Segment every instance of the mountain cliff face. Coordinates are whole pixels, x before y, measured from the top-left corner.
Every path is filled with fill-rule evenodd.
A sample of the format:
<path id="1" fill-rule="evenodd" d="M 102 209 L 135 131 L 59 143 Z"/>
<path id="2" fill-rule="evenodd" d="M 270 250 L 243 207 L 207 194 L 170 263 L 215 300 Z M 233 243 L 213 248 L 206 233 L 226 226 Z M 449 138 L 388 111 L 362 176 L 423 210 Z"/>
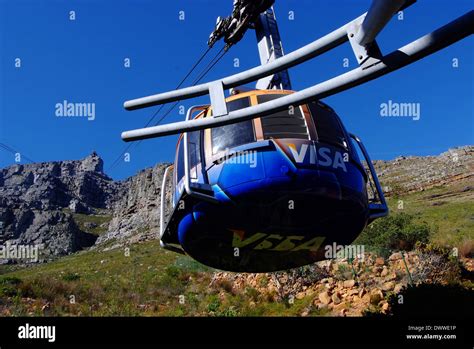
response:
<path id="1" fill-rule="evenodd" d="M 374 161 L 374 166 L 377 172 L 379 179 L 383 185 L 386 195 L 393 195 L 421 191 L 429 189 L 436 186 L 449 185 L 455 182 L 464 181 L 468 181 L 474 177 L 474 146 L 465 146 L 451 149 L 437 156 L 416 157 L 414 156 L 402 156 L 390 161 Z"/>
<path id="2" fill-rule="evenodd" d="M 123 191 L 123 184 L 115 182 L 103 173 L 103 160 L 95 152 L 81 161 L 67 161 L 22 165 L 16 165 L 0 170 L 0 244 L 23 245 L 40 245 L 44 256 L 68 254 L 93 245 L 97 237 L 89 232 L 81 230 L 74 218 L 74 214 L 90 215 L 95 213 L 99 210 L 110 210 L 119 196 Z"/>
<path id="3" fill-rule="evenodd" d="M 160 200 L 162 181 L 164 173 L 168 164 L 157 164 L 155 167 L 143 170 L 121 183 L 122 187 L 126 189 L 116 203 L 114 209 L 113 217 L 108 227 L 108 233 L 100 236 L 97 241 L 96 245 L 110 244 L 109 248 L 122 245 L 126 243 L 133 243 L 145 240 L 158 238 L 160 222 Z M 168 186 L 167 191 L 168 194 L 167 199 L 171 194 L 171 187 Z"/>
<path id="4" fill-rule="evenodd" d="M 103 172 L 103 161 L 95 152 L 83 159 L 75 161 L 65 161 L 11 166 L 0 170 L 0 245 L 39 246 L 42 259 L 69 254 L 90 247 L 98 246 L 108 249 L 127 244 L 156 238 L 159 231 L 161 182 L 167 164 L 159 164 L 152 168 L 141 171 L 136 175 L 123 181 L 114 181 Z M 169 196 L 172 190 L 169 186 L 168 190 Z"/>
<path id="5" fill-rule="evenodd" d="M 42 245 L 41 250 L 44 258 L 69 254 L 90 247 L 108 249 L 145 240 L 156 239 L 159 229 L 161 183 L 167 164 L 159 164 L 123 181 L 114 181 L 103 172 L 103 160 L 94 153 L 84 159 L 75 161 L 65 161 L 11 166 L 0 170 L 0 246 L 5 244 L 28 245 Z M 421 191 L 437 185 L 449 185 L 460 181 L 470 183 L 474 174 L 474 145 L 453 149 L 438 156 L 422 157 L 400 157 L 391 161 L 375 161 L 374 163 L 387 196 L 417 191 Z M 170 185 L 167 189 L 167 199 L 172 194 Z"/>

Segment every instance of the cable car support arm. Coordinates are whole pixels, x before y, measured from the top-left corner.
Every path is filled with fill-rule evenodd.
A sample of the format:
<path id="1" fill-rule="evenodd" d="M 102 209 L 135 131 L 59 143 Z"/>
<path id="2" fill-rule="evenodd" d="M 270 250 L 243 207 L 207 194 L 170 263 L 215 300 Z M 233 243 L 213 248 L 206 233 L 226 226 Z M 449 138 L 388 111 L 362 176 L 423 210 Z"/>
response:
<path id="1" fill-rule="evenodd" d="M 389 12 L 393 14 L 393 7 L 380 6 L 393 0 L 375 0 L 369 12 L 327 35 L 309 44 L 270 63 L 213 82 L 169 92 L 128 101 L 124 105 L 126 109 L 132 110 L 210 94 L 214 113 L 213 117 L 190 120 L 130 131 L 122 133 L 122 140 L 132 141 L 163 136 L 221 126 L 268 115 L 285 109 L 289 106 L 297 106 L 313 100 L 321 99 L 370 81 L 413 63 L 471 35 L 474 27 L 474 11 L 469 12 L 435 31 L 420 38 L 383 57 L 378 50 L 367 49 L 369 57 L 359 61 L 360 66 L 353 70 L 293 94 L 265 103 L 228 113 L 225 104 L 224 90 L 257 80 L 263 77 L 282 71 L 318 56 L 350 40 L 356 57 L 361 57 L 356 45 L 366 48 L 376 47 L 376 42 L 371 38 L 379 32 L 387 22 L 375 20 L 381 18 Z M 367 22 L 365 34 L 358 34 Z M 367 45 L 363 45 L 368 39 L 373 41 Z"/>

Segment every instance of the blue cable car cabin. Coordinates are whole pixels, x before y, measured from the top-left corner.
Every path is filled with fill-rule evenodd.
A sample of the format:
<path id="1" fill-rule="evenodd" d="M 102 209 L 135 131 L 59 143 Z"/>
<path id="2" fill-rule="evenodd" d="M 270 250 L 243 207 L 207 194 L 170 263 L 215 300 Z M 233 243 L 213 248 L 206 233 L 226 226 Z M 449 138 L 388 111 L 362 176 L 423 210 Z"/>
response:
<path id="1" fill-rule="evenodd" d="M 302 266 L 324 259 L 325 245 L 349 245 L 373 219 L 387 215 L 388 211 L 377 177 L 364 146 L 357 137 L 348 133 L 333 109 L 321 102 L 312 102 L 270 115 L 229 125 L 183 134 L 179 138 L 174 166 L 165 172 L 162 194 L 162 223 L 166 211 L 165 186 L 172 172 L 172 214 L 166 223 L 162 224 L 161 239 L 164 248 L 187 254 L 206 265 L 219 269 L 240 272 L 270 272 Z M 256 90 L 237 94 L 226 99 L 228 111 L 234 111 L 266 102 L 294 92 L 278 90 Z M 212 116 L 211 106 L 192 107 L 188 113 L 188 120 L 198 111 L 197 119 Z M 359 158 L 357 146 L 365 158 L 365 165 Z M 368 187 L 374 189 L 370 198 Z"/>

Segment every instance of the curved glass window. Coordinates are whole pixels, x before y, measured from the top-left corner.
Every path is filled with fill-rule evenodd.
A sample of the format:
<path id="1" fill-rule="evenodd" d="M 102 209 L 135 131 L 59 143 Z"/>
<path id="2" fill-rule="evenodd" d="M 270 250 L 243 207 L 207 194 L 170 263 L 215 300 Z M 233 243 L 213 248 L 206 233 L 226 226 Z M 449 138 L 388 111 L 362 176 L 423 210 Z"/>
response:
<path id="1" fill-rule="evenodd" d="M 212 154 L 214 155 L 222 151 L 241 145 L 251 143 L 256 141 L 252 120 L 249 120 L 229 125 L 218 127 L 211 129 L 212 145 Z M 250 105 L 250 100 L 247 96 L 246 98 L 241 98 L 227 103 L 227 107 L 229 112 L 249 107 Z"/>
<path id="2" fill-rule="evenodd" d="M 190 176 L 193 180 L 198 178 L 198 167 L 201 162 L 201 131 L 195 131 L 188 134 L 188 148 L 189 156 Z"/>
<path id="3" fill-rule="evenodd" d="M 316 129 L 318 141 L 344 147 L 344 149 L 348 147 L 345 134 L 343 129 L 337 116 L 330 108 L 316 102 L 313 102 L 308 104 Z"/>
<path id="4" fill-rule="evenodd" d="M 177 156 L 176 163 L 176 172 L 177 174 L 176 183 L 177 185 L 184 176 L 184 151 L 183 144 L 184 140 L 182 137 L 179 143 Z"/>

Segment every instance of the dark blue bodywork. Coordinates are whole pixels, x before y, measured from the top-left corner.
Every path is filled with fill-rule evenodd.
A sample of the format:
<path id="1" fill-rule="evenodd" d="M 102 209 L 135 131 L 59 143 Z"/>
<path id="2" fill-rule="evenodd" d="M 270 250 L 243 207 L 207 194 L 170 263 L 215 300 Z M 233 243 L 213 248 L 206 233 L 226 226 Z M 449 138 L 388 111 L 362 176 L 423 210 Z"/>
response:
<path id="1" fill-rule="evenodd" d="M 211 201 L 198 199 L 187 194 L 182 180 L 177 185 L 174 200 L 175 210 L 163 238 L 166 243 L 178 245 L 189 255 L 202 263 L 219 269 L 250 272 L 268 272 L 302 266 L 324 258 L 324 247 L 335 242 L 340 245 L 350 244 L 368 223 L 369 210 L 366 186 L 367 178 L 356 152 L 350 148 L 346 150 L 326 144 L 300 139 L 280 139 L 256 142 L 232 149 L 226 158 L 213 164 L 204 171 L 215 199 Z"/>

